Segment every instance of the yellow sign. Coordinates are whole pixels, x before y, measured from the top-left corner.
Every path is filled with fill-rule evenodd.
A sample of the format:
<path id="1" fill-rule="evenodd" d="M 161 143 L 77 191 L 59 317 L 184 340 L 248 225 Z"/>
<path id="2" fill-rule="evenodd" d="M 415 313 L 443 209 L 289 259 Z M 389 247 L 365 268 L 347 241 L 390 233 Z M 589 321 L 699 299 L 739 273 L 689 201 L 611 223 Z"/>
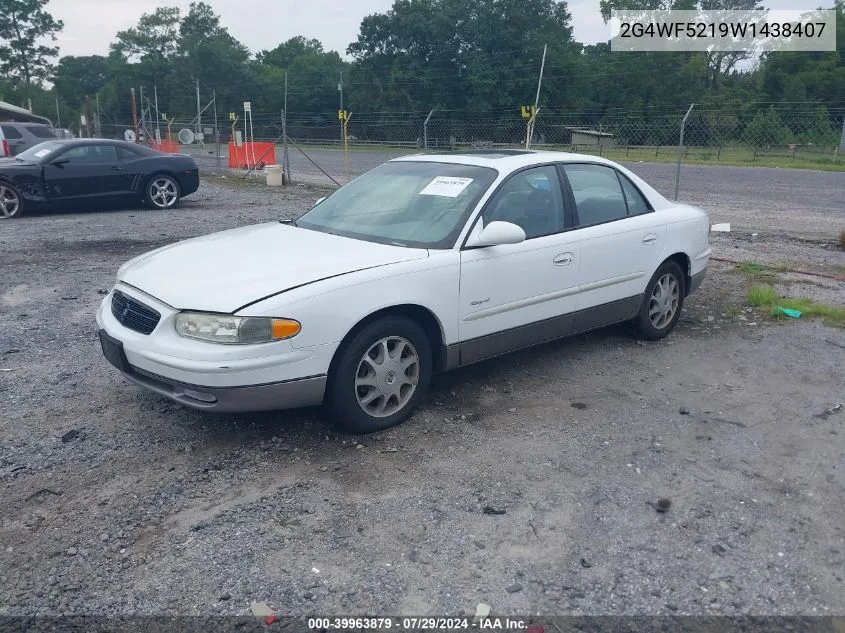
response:
<path id="1" fill-rule="evenodd" d="M 537 107 L 533 105 L 529 106 L 522 105 L 520 109 L 522 118 L 529 119 L 536 114 Z"/>
<path id="2" fill-rule="evenodd" d="M 236 113 L 232 112 L 230 112 L 229 115 L 229 120 L 231 121 L 235 121 L 236 119 Z"/>
<path id="3" fill-rule="evenodd" d="M 162 120 L 167 121 L 167 114 L 165 113 L 161 113 L 161 116 Z"/>
<path id="4" fill-rule="evenodd" d="M 342 121 L 347 119 L 348 115 L 348 111 L 344 110 L 339 110 L 338 113 L 338 119 Z"/>

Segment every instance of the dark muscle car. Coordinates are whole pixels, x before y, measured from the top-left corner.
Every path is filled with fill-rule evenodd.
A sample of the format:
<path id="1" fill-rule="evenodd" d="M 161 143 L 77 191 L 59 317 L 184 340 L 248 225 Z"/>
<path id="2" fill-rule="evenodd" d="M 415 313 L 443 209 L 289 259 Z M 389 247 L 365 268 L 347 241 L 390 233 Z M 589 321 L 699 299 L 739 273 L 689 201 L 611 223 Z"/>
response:
<path id="1" fill-rule="evenodd" d="M 180 154 L 165 154 L 141 145 L 121 141 L 94 139 L 80 139 L 68 140 L 57 139 L 39 144 L 11 158 L 0 159 L 0 219 L 18 217 L 28 208 L 52 206 L 65 202 L 80 202 L 100 200 L 132 200 L 143 201 L 153 209 L 169 209 L 175 206 L 181 198 L 196 191 L 199 186 L 198 167 L 192 157 Z"/>

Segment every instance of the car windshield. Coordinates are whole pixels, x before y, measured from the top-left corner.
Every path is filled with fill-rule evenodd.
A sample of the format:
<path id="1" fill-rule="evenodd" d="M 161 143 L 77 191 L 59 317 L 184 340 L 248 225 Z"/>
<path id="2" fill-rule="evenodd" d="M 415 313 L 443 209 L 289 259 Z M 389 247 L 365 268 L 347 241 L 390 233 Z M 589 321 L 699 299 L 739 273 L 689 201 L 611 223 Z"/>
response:
<path id="1" fill-rule="evenodd" d="M 47 141 L 38 144 L 26 150 L 19 153 L 15 158 L 20 161 L 29 162 L 39 162 L 43 160 L 48 156 L 56 152 L 56 151 L 64 146 L 62 143 L 54 141 Z"/>
<path id="2" fill-rule="evenodd" d="M 368 172 L 339 189 L 295 222 L 298 227 L 369 241 L 418 248 L 451 248 L 475 205 L 498 175 L 496 170 L 484 167 L 434 162 L 399 161 L 386 163 Z"/>

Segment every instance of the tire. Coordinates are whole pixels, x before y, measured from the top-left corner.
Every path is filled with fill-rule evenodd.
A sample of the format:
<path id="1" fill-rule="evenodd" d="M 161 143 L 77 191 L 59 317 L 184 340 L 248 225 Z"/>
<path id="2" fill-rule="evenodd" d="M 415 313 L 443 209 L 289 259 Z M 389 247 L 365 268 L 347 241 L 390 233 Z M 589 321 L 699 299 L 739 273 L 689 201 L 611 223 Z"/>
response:
<path id="1" fill-rule="evenodd" d="M 0 220 L 20 217 L 24 210 L 24 200 L 20 193 L 15 187 L 8 183 L 0 182 Z"/>
<path id="2" fill-rule="evenodd" d="M 144 200 L 149 207 L 156 210 L 165 210 L 174 208 L 179 202 L 181 195 L 181 191 L 178 182 L 172 177 L 166 174 L 156 174 L 147 180 L 144 189 Z"/>
<path id="3" fill-rule="evenodd" d="M 340 427 L 352 433 L 371 433 L 398 425 L 410 417 L 425 395 L 431 377 L 432 361 L 430 342 L 423 329 L 413 321 L 404 317 L 392 316 L 374 321 L 361 329 L 339 350 L 329 377 L 326 395 L 326 407 L 329 414 Z M 385 359 L 388 363 L 387 367 L 380 366 Z"/>
<path id="4" fill-rule="evenodd" d="M 654 274 L 649 282 L 638 314 L 634 321 L 636 331 L 639 338 L 652 341 L 661 339 L 670 333 L 675 326 L 682 310 L 686 289 L 686 279 L 681 267 L 675 262 L 670 260 L 663 263 Z"/>

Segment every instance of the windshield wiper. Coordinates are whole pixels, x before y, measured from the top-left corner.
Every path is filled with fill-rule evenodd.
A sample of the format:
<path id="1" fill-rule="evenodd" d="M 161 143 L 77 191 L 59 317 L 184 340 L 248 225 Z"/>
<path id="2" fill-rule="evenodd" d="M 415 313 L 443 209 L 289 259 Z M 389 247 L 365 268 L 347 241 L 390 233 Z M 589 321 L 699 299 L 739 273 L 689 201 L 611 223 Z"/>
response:
<path id="1" fill-rule="evenodd" d="M 281 219 L 280 218 L 279 223 L 290 225 L 297 227 L 296 220 L 294 219 Z"/>

